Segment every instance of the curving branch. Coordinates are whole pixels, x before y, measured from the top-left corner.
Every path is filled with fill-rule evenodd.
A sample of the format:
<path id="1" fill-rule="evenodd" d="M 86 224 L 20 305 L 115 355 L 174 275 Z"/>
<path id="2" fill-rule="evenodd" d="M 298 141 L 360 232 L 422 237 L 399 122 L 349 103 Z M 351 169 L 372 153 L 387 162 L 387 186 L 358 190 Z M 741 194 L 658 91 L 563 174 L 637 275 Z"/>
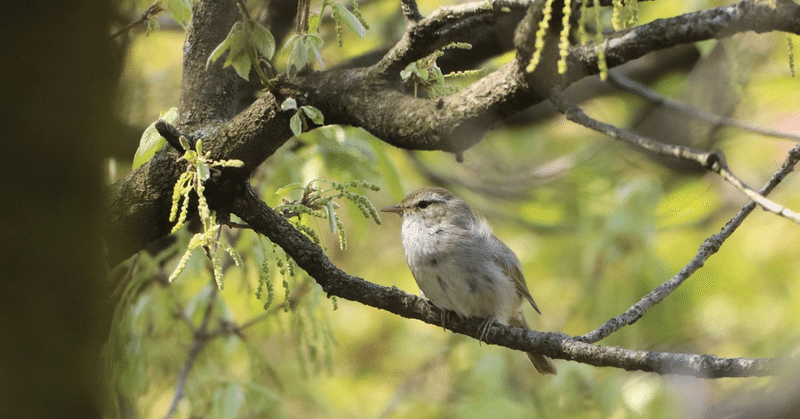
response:
<path id="1" fill-rule="evenodd" d="M 225 37 L 238 16 L 234 0 L 200 0 L 195 5 L 184 51 L 184 73 L 178 130 L 202 142 L 214 159 L 239 159 L 245 162 L 243 170 L 229 170 L 224 178 L 234 182 L 245 178 L 292 136 L 289 126 L 290 112 L 281 112 L 278 105 L 287 97 L 294 97 L 300 105 L 313 105 L 323 112 L 326 123 L 361 127 L 388 143 L 404 149 L 441 150 L 459 154 L 482 139 L 484 134 L 498 122 L 546 99 L 554 87 L 566 85 L 597 72 L 596 56 L 593 45 L 570 47 L 569 70 L 565 78 L 556 74 L 554 65 L 540 66 L 531 78 L 522 73 L 518 62 L 509 63 L 456 94 L 436 100 L 416 99 L 405 93 L 398 74 L 405 64 L 422 57 L 480 25 L 488 25 L 501 15 L 512 13 L 525 14 L 538 0 L 511 1 L 505 0 L 443 7 L 418 22 L 378 64 L 369 68 L 316 72 L 295 80 L 278 79 L 276 95 L 266 94 L 241 111 L 242 95 L 253 91 L 231 68 L 223 69 L 221 60 L 205 68 L 208 55 Z M 778 1 L 774 9 L 765 2 L 745 2 L 661 20 L 609 36 L 606 53 L 610 67 L 635 59 L 652 50 L 749 31 L 800 31 L 800 6 L 788 1 Z M 165 149 L 136 171 L 110 187 L 108 205 L 109 263 L 116 264 L 170 231 L 168 219 L 172 186 L 185 167 L 174 150 Z M 220 186 L 210 200 L 221 205 L 233 195 Z"/>
<path id="2" fill-rule="evenodd" d="M 616 347 L 605 347 L 590 344 L 561 333 L 546 333 L 495 324 L 484 341 L 517 350 L 539 352 L 553 358 L 569 360 L 596 366 L 602 366 L 666 374 L 684 375 L 707 378 L 764 376 L 780 373 L 779 361 L 774 359 L 720 358 L 710 355 L 701 355 L 632 350 Z M 248 223 L 252 229 L 266 236 L 293 258 L 298 265 L 317 281 L 326 293 L 388 311 L 406 318 L 416 319 L 440 327 L 442 312 L 421 298 L 406 293 L 396 288 L 383 287 L 349 275 L 335 267 L 319 247 L 266 205 L 248 185 L 242 185 L 241 194 L 226 209 Z M 446 327 L 454 332 L 477 338 L 481 319 L 468 318 L 462 319 L 451 315 Z"/>
<path id="3" fill-rule="evenodd" d="M 646 314 L 649 309 L 663 300 L 695 272 L 702 267 L 707 259 L 719 250 L 722 245 L 741 224 L 744 220 L 756 207 L 756 202 L 751 200 L 724 226 L 720 232 L 707 238 L 701 246 L 698 252 L 687 265 L 672 278 L 649 293 L 625 312 L 611 319 L 595 330 L 575 339 L 589 343 L 593 343 L 603 339 L 623 327 L 634 323 Z M 759 196 L 767 196 L 794 168 L 800 161 L 800 143 L 789 152 L 787 157 L 779 169 L 759 192 Z"/>
<path id="4" fill-rule="evenodd" d="M 713 125 L 732 127 L 737 128 L 770 137 L 782 139 L 800 143 L 800 135 L 790 133 L 781 131 L 740 120 L 735 119 L 711 113 L 691 104 L 682 102 L 668 98 L 651 89 L 647 86 L 637 82 L 623 75 L 616 71 L 609 71 L 607 81 L 613 86 L 621 90 L 638 96 L 646 100 L 655 105 L 663 106 L 703 120 Z"/>
<path id="5" fill-rule="evenodd" d="M 587 115 L 577 106 L 565 100 L 560 93 L 554 93 L 551 98 L 551 102 L 571 121 L 607 135 L 612 138 L 623 141 L 640 149 L 659 155 L 672 157 L 699 164 L 704 168 L 717 174 L 751 199 L 765 210 L 786 218 L 800 224 L 800 214 L 770 200 L 746 185 L 732 173 L 726 163 L 723 153 L 716 150 L 704 151 L 685 146 L 665 144 L 637 135 L 591 118 Z"/>

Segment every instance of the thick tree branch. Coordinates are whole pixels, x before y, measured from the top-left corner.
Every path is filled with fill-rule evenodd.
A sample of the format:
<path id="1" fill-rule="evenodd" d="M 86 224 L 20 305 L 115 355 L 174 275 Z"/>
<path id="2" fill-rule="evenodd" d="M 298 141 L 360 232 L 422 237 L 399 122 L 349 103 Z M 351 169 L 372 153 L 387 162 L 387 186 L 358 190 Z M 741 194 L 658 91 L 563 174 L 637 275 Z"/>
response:
<path id="1" fill-rule="evenodd" d="M 622 348 L 598 346 L 579 341 L 560 333 L 545 333 L 498 325 L 494 325 L 485 342 L 519 350 L 539 352 L 553 358 L 571 360 L 596 366 L 606 366 L 666 374 L 676 374 L 707 378 L 756 376 L 774 375 L 780 371 L 778 361 L 770 359 L 721 358 L 710 355 L 699 355 L 636 351 Z M 243 219 L 256 231 L 266 236 L 293 258 L 299 266 L 318 282 L 326 293 L 398 314 L 403 317 L 417 319 L 436 326 L 441 324 L 441 311 L 419 297 L 413 296 L 394 288 L 383 287 L 349 275 L 334 266 L 321 249 L 258 198 L 252 189 L 246 186 L 241 195 L 232 201 L 227 210 Z M 481 319 L 460 319 L 456 316 L 451 316 L 446 328 L 455 332 L 476 338 Z"/>
<path id="2" fill-rule="evenodd" d="M 758 33 L 781 31 L 800 34 L 800 5 L 788 0 L 777 1 L 774 8 L 767 2 L 755 2 L 751 0 L 744 0 L 736 4 L 654 21 L 634 28 L 609 35 L 603 43 L 608 68 L 612 68 L 660 49 L 711 39 L 725 38 L 740 33 L 752 31 Z M 596 48 L 593 42 L 589 44 L 570 48 L 568 59 L 569 66 L 566 80 L 570 83 L 598 73 Z"/>
<path id="3" fill-rule="evenodd" d="M 598 71 L 593 46 L 572 47 L 569 73 L 566 78 L 558 77 L 550 65 L 540 66 L 532 78 L 521 74 L 518 63 L 510 63 L 454 95 L 435 100 L 416 99 L 403 92 L 399 72 L 405 64 L 422 57 L 453 39 L 437 39 L 439 31 L 461 36 L 459 25 L 473 18 L 495 17 L 505 7 L 520 13 L 530 2 L 498 1 L 441 8 L 417 24 L 379 64 L 369 69 L 340 70 L 314 73 L 295 81 L 278 81 L 280 94 L 321 109 L 327 123 L 362 127 L 387 143 L 406 149 L 443 150 L 458 154 L 478 142 L 486 131 L 499 121 L 545 99 L 554 86 L 567 84 Z M 230 26 L 239 17 L 233 0 L 200 1 L 196 4 L 185 48 L 183 89 L 178 130 L 201 140 L 214 159 L 240 159 L 246 163 L 242 170 L 232 172 L 237 177 L 245 177 L 291 137 L 288 112 L 279 112 L 278 105 L 282 99 L 266 94 L 237 116 L 238 91 L 249 91 L 232 69 L 222 69 L 221 61 L 204 68 L 208 55 L 225 37 Z M 608 43 L 609 67 L 640 57 L 650 50 L 747 31 L 788 30 L 800 32 L 800 6 L 783 1 L 773 10 L 766 2 L 738 4 L 653 22 L 615 36 Z M 108 224 L 112 238 L 109 261 L 116 264 L 171 229 L 167 221 L 172 186 L 185 166 L 176 160 L 177 153 L 166 149 L 126 178 L 111 187 Z"/>
<path id="4" fill-rule="evenodd" d="M 597 329 L 575 339 L 589 343 L 594 343 L 608 336 L 623 327 L 632 324 L 642 317 L 651 308 L 663 300 L 695 272 L 702 267 L 707 259 L 719 250 L 721 246 L 741 224 L 744 220 L 756 207 L 756 202 L 751 200 L 723 228 L 720 232 L 707 238 L 701 246 L 698 252 L 686 266 L 672 278 L 655 289 L 622 314 L 611 319 Z M 800 160 L 800 143 L 792 149 L 779 169 L 759 192 L 759 196 L 767 196 L 794 168 Z"/>

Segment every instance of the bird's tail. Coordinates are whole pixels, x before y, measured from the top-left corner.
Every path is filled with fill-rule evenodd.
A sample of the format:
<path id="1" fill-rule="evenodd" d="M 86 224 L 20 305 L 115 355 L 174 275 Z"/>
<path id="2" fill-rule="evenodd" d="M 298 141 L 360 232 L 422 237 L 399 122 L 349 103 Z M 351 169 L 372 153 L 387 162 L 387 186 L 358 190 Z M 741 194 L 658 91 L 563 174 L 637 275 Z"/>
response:
<path id="1" fill-rule="evenodd" d="M 557 375 L 557 370 L 551 359 L 539 353 L 527 352 L 525 354 L 537 372 L 543 375 Z M 530 329 L 521 311 L 509 320 L 509 325 L 512 326 L 528 329 Z"/>

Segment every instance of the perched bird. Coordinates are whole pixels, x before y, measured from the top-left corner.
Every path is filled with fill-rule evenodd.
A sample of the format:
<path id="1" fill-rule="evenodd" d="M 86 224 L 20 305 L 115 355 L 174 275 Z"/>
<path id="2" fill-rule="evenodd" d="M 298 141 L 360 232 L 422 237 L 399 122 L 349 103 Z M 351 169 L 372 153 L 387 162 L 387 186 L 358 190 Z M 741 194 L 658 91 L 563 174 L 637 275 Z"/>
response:
<path id="1" fill-rule="evenodd" d="M 423 295 L 440 309 L 453 311 L 462 317 L 466 316 L 486 319 L 478 329 L 480 339 L 484 340 L 494 322 L 529 329 L 521 308 L 523 301 L 527 301 L 536 311 L 540 312 L 529 291 L 520 267 L 520 263 L 514 252 L 493 235 L 490 228 L 484 219 L 476 216 L 467 203 L 444 188 L 436 187 L 425 187 L 409 194 L 398 204 L 380 210 L 399 214 L 402 219 L 401 237 L 409 267 Z M 545 374 L 557 374 L 556 368 L 550 359 L 541 354 L 527 352 L 527 356 L 538 373 Z M 444 313 L 442 321 L 447 321 Z"/>

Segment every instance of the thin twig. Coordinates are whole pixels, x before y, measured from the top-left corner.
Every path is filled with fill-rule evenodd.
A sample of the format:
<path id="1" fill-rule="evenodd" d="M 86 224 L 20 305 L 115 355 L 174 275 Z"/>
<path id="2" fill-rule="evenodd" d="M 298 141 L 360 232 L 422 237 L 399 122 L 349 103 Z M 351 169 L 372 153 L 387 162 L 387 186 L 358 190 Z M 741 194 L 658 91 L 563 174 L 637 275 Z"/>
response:
<path id="1" fill-rule="evenodd" d="M 601 122 L 590 117 L 578 106 L 568 101 L 559 92 L 554 92 L 549 99 L 570 121 L 607 135 L 612 138 L 629 144 L 658 155 L 667 156 L 697 163 L 710 171 L 716 165 L 724 161 L 724 157 L 721 152 L 715 150 L 711 151 L 706 151 L 684 146 L 661 143 L 620 129 L 612 125 Z"/>
<path id="2" fill-rule="evenodd" d="M 416 0 L 401 0 L 401 6 L 403 14 L 406 18 L 409 25 L 413 25 L 420 21 L 423 17 L 418 8 Z"/>
<path id="3" fill-rule="evenodd" d="M 159 14 L 166 9 L 161 7 L 162 2 L 159 0 L 154 3 L 142 14 L 140 18 L 132 22 L 112 35 L 111 34 L 111 39 L 113 39 L 128 31 L 134 27 L 138 25 L 148 21 Z"/>
<path id="4" fill-rule="evenodd" d="M 656 288 L 625 312 L 611 319 L 595 330 L 582 336 L 575 337 L 576 340 L 588 343 L 593 343 L 603 339 L 621 328 L 637 321 L 653 306 L 661 301 L 673 291 L 701 267 L 710 256 L 717 252 L 726 239 L 739 227 L 743 221 L 756 207 L 756 202 L 751 200 L 731 219 L 719 233 L 713 235 L 706 239 L 693 259 L 678 273 L 668 281 Z M 794 170 L 795 165 L 800 161 L 800 143 L 791 150 L 780 168 L 759 192 L 759 196 L 766 196 L 790 173 Z"/>
<path id="5" fill-rule="evenodd" d="M 628 78 L 616 71 L 609 70 L 608 75 L 608 82 L 619 89 L 638 96 L 652 103 L 670 108 L 686 114 L 694 116 L 715 125 L 728 126 L 738 128 L 771 137 L 789 140 L 796 143 L 800 141 L 800 135 L 780 131 L 739 120 L 726 117 L 707 112 L 693 105 L 665 97 L 646 86 Z"/>
<path id="6" fill-rule="evenodd" d="M 748 196 L 751 200 L 756 202 L 763 209 L 767 211 L 789 219 L 800 225 L 800 214 L 781 205 L 773 201 L 768 199 L 756 191 L 749 187 L 736 177 L 730 172 L 727 167 L 721 167 L 718 173 L 724 179 Z"/>
<path id="7" fill-rule="evenodd" d="M 210 293 L 201 324 L 197 329 L 193 331 L 193 342 L 188 351 L 186 359 L 177 379 L 175 393 L 169 409 L 163 419 L 169 419 L 175 412 L 180 401 L 185 395 L 185 386 L 190 372 L 193 365 L 196 361 L 199 354 L 205 346 L 211 336 L 208 331 L 209 324 L 218 293 L 218 288 L 213 279 L 210 288 Z"/>
<path id="8" fill-rule="evenodd" d="M 570 120 L 578 124 L 605 134 L 613 138 L 659 155 L 675 157 L 684 160 L 698 163 L 708 170 L 718 174 L 724 179 L 766 210 L 789 219 L 800 225 L 800 214 L 768 199 L 746 185 L 731 172 L 727 165 L 723 154 L 718 150 L 705 151 L 684 146 L 666 144 L 625 131 L 608 124 L 596 120 L 588 116 L 576 105 L 568 101 L 559 93 L 554 93 L 550 99 L 563 114 Z"/>

